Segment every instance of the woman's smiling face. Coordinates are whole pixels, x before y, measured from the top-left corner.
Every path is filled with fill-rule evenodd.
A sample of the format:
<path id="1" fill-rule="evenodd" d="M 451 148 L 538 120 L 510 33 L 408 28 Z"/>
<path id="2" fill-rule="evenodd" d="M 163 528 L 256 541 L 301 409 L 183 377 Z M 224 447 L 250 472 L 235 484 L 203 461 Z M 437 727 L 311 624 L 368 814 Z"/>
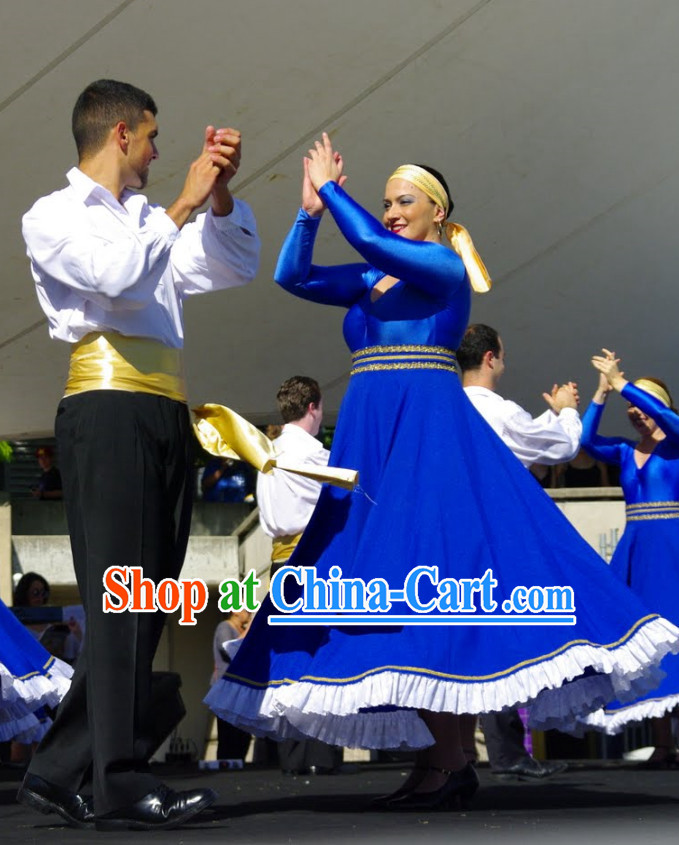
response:
<path id="1" fill-rule="evenodd" d="M 442 222 L 444 213 L 423 191 L 408 181 L 401 179 L 392 179 L 387 182 L 383 204 L 384 208 L 383 217 L 383 223 L 388 230 L 412 240 L 427 241 L 438 241 L 438 224 Z"/>

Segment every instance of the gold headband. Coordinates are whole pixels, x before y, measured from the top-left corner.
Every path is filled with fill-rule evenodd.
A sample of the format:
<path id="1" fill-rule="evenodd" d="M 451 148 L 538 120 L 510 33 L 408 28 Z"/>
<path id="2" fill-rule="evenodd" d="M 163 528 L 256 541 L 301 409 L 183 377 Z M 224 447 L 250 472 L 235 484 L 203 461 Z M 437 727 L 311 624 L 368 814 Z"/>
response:
<path id="1" fill-rule="evenodd" d="M 672 401 L 668 392 L 659 385 L 647 378 L 641 378 L 634 381 L 633 384 L 645 392 L 650 394 L 656 398 L 668 408 L 672 408 Z"/>
<path id="2" fill-rule="evenodd" d="M 492 282 L 486 268 L 475 247 L 469 233 L 462 225 L 455 223 L 446 223 L 444 227 L 446 235 L 452 247 L 462 260 L 465 266 L 473 290 L 478 293 L 484 293 L 490 290 Z M 417 165 L 407 164 L 399 167 L 394 171 L 387 181 L 395 179 L 403 179 L 421 190 L 437 205 L 442 208 L 446 217 L 449 210 L 447 193 L 441 182 L 432 173 Z"/>
<path id="3" fill-rule="evenodd" d="M 444 210 L 446 217 L 449 210 L 449 205 L 447 193 L 440 181 L 432 173 L 417 165 L 406 164 L 399 167 L 392 174 L 387 181 L 395 179 L 402 179 L 409 182 L 417 187 L 421 190 L 437 205 Z"/>

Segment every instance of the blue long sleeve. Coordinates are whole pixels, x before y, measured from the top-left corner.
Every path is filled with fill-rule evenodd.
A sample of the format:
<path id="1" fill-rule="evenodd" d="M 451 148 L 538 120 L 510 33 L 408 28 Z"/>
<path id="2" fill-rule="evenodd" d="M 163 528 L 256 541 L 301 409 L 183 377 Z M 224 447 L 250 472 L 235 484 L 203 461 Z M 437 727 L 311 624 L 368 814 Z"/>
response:
<path id="1" fill-rule="evenodd" d="M 620 465 L 622 458 L 621 445 L 631 442 L 619 437 L 613 438 L 603 437 L 597 433 L 605 405 L 591 402 L 582 417 L 582 437 L 581 446 L 595 459 L 608 463 Z"/>
<path id="2" fill-rule="evenodd" d="M 651 394 L 628 382 L 621 392 L 622 396 L 645 414 L 653 419 L 669 439 L 679 443 L 679 415 Z"/>
<path id="3" fill-rule="evenodd" d="M 301 298 L 318 303 L 349 307 L 363 295 L 367 286 L 364 275 L 367 268 L 365 264 L 349 264 L 326 267 L 312 264 L 311 260 L 316 237 L 321 218 L 311 216 L 301 208 L 294 223 L 284 242 L 278 261 L 274 276 L 276 283 L 289 292 Z"/>
<path id="4" fill-rule="evenodd" d="M 451 300 L 462 286 L 469 284 L 463 262 L 454 251 L 434 243 L 408 240 L 385 229 L 381 223 L 358 204 L 336 182 L 327 182 L 319 192 L 345 238 L 368 263 L 385 274 L 404 281 L 420 289 L 433 297 L 444 300 Z"/>

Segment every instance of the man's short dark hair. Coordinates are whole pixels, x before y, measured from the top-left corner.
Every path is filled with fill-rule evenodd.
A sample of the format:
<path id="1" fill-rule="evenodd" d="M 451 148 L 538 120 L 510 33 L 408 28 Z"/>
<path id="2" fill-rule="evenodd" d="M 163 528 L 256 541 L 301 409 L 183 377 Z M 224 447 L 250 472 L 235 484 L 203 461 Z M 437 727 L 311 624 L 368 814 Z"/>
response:
<path id="1" fill-rule="evenodd" d="M 490 350 L 495 358 L 500 356 L 500 337 L 496 330 L 484 324 L 471 324 L 467 329 L 464 335 L 460 346 L 457 351 L 457 360 L 462 371 L 475 370 L 481 366 L 485 354 Z"/>
<path id="2" fill-rule="evenodd" d="M 157 107 L 152 97 L 144 91 L 130 84 L 114 80 L 102 79 L 90 84 L 78 97 L 72 115 L 72 131 L 80 159 L 97 152 L 103 145 L 111 129 L 120 121 L 124 121 L 130 130 L 135 130 L 139 123 L 143 121 L 145 111 L 157 115 Z"/>
<path id="3" fill-rule="evenodd" d="M 304 417 L 308 411 L 309 403 L 318 406 L 321 401 L 321 393 L 319 385 L 314 379 L 304 376 L 294 376 L 284 381 L 277 392 L 277 399 L 280 412 L 285 423 L 294 422 Z"/>

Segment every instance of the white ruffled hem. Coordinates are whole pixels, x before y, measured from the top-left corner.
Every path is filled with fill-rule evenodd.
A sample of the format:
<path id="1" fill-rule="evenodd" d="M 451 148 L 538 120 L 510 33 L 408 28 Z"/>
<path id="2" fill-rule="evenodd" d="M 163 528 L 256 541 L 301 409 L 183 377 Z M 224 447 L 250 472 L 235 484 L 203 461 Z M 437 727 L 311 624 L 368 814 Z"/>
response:
<path id="1" fill-rule="evenodd" d="M 217 715 L 257 735 L 270 736 L 278 739 L 310 737 L 346 747 L 415 750 L 433 744 L 433 737 L 418 715 L 417 710 L 458 713 L 481 713 L 498 711 L 531 702 L 531 720 L 537 724 L 555 721 L 575 725 L 579 718 L 613 699 L 626 700 L 637 698 L 659 683 L 661 676 L 655 665 L 670 651 L 679 651 L 679 629 L 663 618 L 654 618 L 644 624 L 623 644 L 615 648 L 575 645 L 558 655 L 519 670 L 504 678 L 468 683 L 413 674 L 388 667 L 350 684 L 322 684 L 304 681 L 256 689 L 225 677 L 212 686 L 205 701 Z M 377 707 L 389 707 L 397 709 L 374 712 Z"/>
<path id="2" fill-rule="evenodd" d="M 55 657 L 44 673 L 37 673 L 25 679 L 18 678 L 11 673 L 4 664 L 0 663 L 0 708 L 7 703 L 22 702 L 28 710 L 34 710 L 42 706 L 55 707 L 67 692 L 70 686 L 70 682 L 73 672 L 73 667 Z"/>
<path id="3" fill-rule="evenodd" d="M 12 739 L 21 743 L 39 742 L 46 733 L 52 721 L 48 717 L 40 718 L 33 712 L 29 711 L 21 701 L 13 704 L 5 704 L 0 707 L 0 743 Z"/>
<path id="4" fill-rule="evenodd" d="M 581 733 L 588 730 L 597 730 L 610 736 L 622 732 L 627 725 L 633 722 L 638 722 L 650 718 L 658 718 L 670 714 L 679 704 L 679 694 L 656 699 L 647 699 L 613 711 L 608 711 L 602 708 L 584 717 L 578 726 Z"/>

